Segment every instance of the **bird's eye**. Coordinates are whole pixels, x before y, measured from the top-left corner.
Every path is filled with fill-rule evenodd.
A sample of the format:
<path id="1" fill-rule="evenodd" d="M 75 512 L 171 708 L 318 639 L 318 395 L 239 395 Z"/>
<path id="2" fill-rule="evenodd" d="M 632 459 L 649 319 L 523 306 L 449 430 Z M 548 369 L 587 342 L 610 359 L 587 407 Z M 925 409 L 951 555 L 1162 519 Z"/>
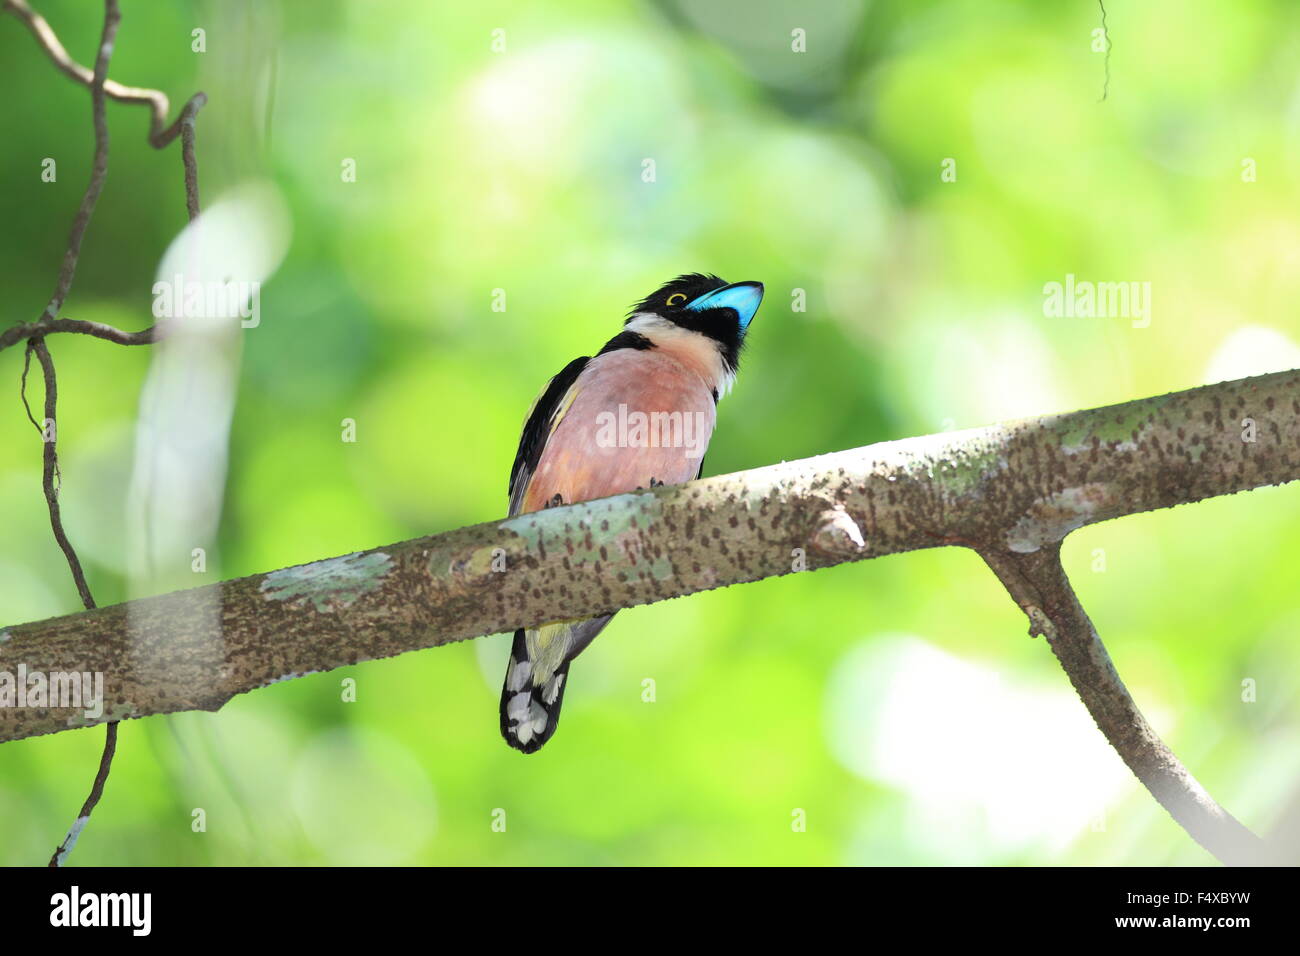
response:
<path id="1" fill-rule="evenodd" d="M 687 296 L 680 293 L 676 293 L 669 296 L 666 303 L 668 306 L 672 306 L 686 302 Z"/>

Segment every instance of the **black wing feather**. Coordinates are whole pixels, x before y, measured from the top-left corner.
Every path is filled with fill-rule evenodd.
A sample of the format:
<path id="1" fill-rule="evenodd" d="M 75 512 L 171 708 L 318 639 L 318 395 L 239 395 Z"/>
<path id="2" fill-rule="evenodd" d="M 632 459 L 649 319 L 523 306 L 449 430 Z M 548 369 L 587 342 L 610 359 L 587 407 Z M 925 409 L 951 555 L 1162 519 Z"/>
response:
<path id="1" fill-rule="evenodd" d="M 583 356 L 573 360 L 551 379 L 544 391 L 536 402 L 524 426 L 517 452 L 510 475 L 509 494 L 511 501 L 522 500 L 522 484 L 526 482 L 537 466 L 549 435 L 551 418 L 561 400 L 590 360 L 590 356 Z"/>
<path id="2" fill-rule="evenodd" d="M 515 503 L 522 501 L 522 487 L 535 470 L 549 436 L 553 414 L 573 383 L 591 360 L 590 356 L 583 356 L 572 361 L 552 379 L 536 402 L 525 424 L 510 476 L 509 494 L 513 515 Z M 597 354 L 602 355 L 621 349 L 645 350 L 655 347 L 650 339 L 638 333 L 625 330 L 612 338 Z"/>

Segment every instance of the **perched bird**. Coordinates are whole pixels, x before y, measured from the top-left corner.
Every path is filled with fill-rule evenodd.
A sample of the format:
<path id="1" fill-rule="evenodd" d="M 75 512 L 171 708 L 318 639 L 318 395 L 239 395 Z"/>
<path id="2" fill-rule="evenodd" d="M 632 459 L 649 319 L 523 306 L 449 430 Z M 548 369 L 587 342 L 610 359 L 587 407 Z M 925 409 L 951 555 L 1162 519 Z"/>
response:
<path id="1" fill-rule="evenodd" d="M 703 455 L 714 427 L 716 402 L 732 387 L 746 333 L 763 296 L 761 282 L 727 283 L 714 275 L 692 274 L 675 278 L 634 306 L 622 329 L 593 357 L 578 357 L 552 378 L 529 410 L 512 469 L 509 490 L 511 515 L 697 478 L 701 474 Z M 500 703 L 500 726 L 507 743 L 525 753 L 533 753 L 549 740 L 556 729 L 570 664 L 610 621 L 612 614 L 590 619 L 559 621 L 516 631 Z"/>

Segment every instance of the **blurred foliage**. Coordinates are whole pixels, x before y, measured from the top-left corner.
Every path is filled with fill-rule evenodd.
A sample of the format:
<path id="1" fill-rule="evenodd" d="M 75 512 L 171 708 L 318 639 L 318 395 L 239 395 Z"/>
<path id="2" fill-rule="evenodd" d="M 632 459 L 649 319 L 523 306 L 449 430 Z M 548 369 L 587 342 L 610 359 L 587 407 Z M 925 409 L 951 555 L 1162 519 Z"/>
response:
<path id="1" fill-rule="evenodd" d="M 768 285 L 737 388 L 722 408 L 705 471 L 719 473 L 900 437 L 1103 404 L 1299 364 L 1300 11 L 1288 0 L 1110 2 L 1110 95 L 1106 98 L 1094 2 L 590 0 L 566 3 L 125 2 L 113 78 L 167 90 L 175 105 L 204 88 L 198 146 L 204 204 L 251 177 L 272 179 L 292 210 L 290 254 L 262 294 L 262 326 L 246 331 L 219 548 L 201 581 L 243 575 L 491 519 L 506 511 L 506 481 L 523 412 L 547 376 L 612 335 L 628 305 L 677 272 L 703 270 Z M 403 863 L 508 864 L 1205 863 L 1209 858 L 1154 804 L 1101 739 L 1046 648 L 974 554 L 942 550 L 796 575 L 624 612 L 576 665 L 561 732 L 540 755 L 524 759 L 498 739 L 496 707 L 507 639 L 494 637 L 295 680 L 234 700 L 222 712 L 128 722 L 106 796 L 73 856 L 76 864 Z M 1126 682 L 1162 734 L 1221 803 L 1264 834 L 1300 813 L 1300 613 L 1293 598 L 1300 557 L 1300 496 L 1283 487 L 1095 526 L 1069 538 L 1066 563 Z M 33 319 L 47 300 L 92 156 L 89 95 L 54 71 L 16 19 L 0 17 L 0 223 L 4 323 Z M 136 407 L 150 352 L 65 335 L 50 341 L 59 368 L 64 517 L 101 604 L 127 594 L 122 540 Z M 185 218 L 179 151 L 148 148 L 144 110 L 111 103 L 111 168 L 65 315 L 145 327 L 155 269 Z M 0 622 L 20 622 L 77 610 L 76 598 L 40 497 L 40 444 L 18 401 L 19 349 L 0 355 Z M 103 736 L 96 729 L 0 746 L 0 863 L 41 863 L 63 836 L 89 786 Z M 1153 284 L 1153 323 L 1044 316 L 1042 286 L 1067 275 Z M 35 0 L 76 58 L 91 63 L 100 24 L 91 4 Z M 58 158 L 58 182 L 40 181 L 42 158 Z M 341 678 L 358 680 L 357 702 L 340 702 Z M 357 420 L 357 442 L 340 442 L 341 419 Z M 206 30 L 206 53 L 190 52 L 193 28 Z M 191 832 L 192 809 L 206 810 L 207 832 Z M 807 53 L 791 52 L 793 29 L 806 30 Z"/>

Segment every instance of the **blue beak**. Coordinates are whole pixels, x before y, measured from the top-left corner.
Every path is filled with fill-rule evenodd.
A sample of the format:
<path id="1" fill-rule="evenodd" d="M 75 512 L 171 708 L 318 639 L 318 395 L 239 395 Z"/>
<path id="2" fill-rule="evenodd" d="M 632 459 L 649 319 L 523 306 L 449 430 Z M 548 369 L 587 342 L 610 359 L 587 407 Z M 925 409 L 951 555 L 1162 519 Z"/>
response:
<path id="1" fill-rule="evenodd" d="M 701 296 L 684 307 L 686 310 L 697 311 L 718 308 L 731 308 L 738 314 L 741 332 L 744 333 L 752 320 L 762 300 L 764 287 L 760 282 L 746 281 L 731 284 Z"/>

